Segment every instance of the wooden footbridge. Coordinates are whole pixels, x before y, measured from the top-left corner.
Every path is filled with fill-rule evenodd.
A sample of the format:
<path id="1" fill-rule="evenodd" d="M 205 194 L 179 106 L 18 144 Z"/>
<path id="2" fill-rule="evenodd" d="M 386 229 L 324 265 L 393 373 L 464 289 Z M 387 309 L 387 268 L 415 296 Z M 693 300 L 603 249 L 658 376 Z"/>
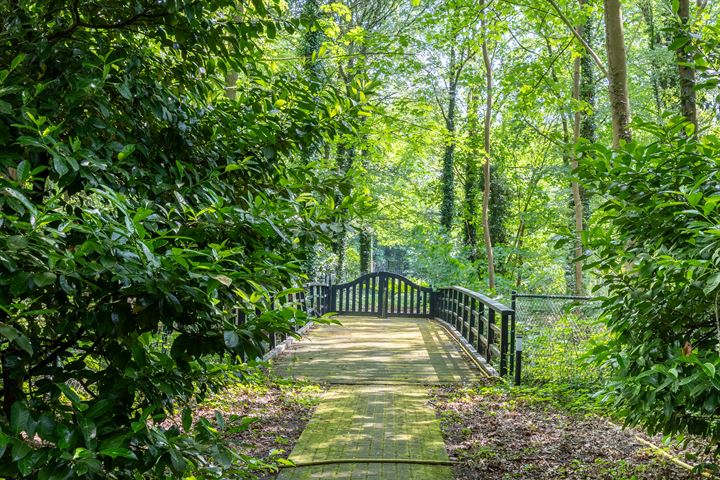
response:
<path id="1" fill-rule="evenodd" d="M 490 367 L 490 373 L 506 377 L 515 375 L 515 315 L 514 310 L 482 294 L 457 286 L 435 290 L 429 287 L 420 286 L 403 276 L 385 272 L 378 272 L 362 276 L 354 281 L 338 285 L 308 284 L 305 300 L 311 314 L 319 315 L 333 311 L 340 316 L 351 316 L 413 318 L 423 318 L 438 321 L 448 327 Z"/>
<path id="2" fill-rule="evenodd" d="M 293 344 L 275 363 L 275 371 L 280 375 L 322 382 L 331 385 L 288 459 L 295 465 L 282 470 L 278 478 L 284 480 L 307 479 L 393 479 L 451 480 L 453 462 L 447 455 L 436 416 L 429 404 L 429 386 L 473 382 L 491 375 L 510 375 L 516 366 L 511 356 L 514 321 L 513 310 L 481 294 L 457 287 L 436 290 L 418 285 L 403 276 L 383 272 L 366 275 L 352 282 L 340 285 L 311 284 L 303 301 L 312 315 L 337 312 L 340 324 L 321 325 L 311 329 L 300 342 Z"/>

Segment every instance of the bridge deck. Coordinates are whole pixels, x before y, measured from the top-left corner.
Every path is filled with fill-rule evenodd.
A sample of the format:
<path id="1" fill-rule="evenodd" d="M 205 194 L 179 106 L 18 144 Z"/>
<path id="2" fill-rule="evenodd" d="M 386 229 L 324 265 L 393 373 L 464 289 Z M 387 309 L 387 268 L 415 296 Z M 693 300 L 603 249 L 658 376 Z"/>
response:
<path id="1" fill-rule="evenodd" d="M 470 382 L 486 375 L 475 367 L 451 337 L 438 323 L 425 319 L 354 317 L 341 317 L 342 325 L 322 325 L 311 331 L 308 337 L 294 346 L 276 362 L 275 371 L 282 375 L 340 384 L 329 389 L 289 458 L 298 466 L 283 471 L 278 478 L 283 480 L 318 479 L 366 479 L 389 480 L 393 479 L 452 480 L 452 474 L 437 420 L 428 403 L 428 393 L 423 385 Z"/>
<path id="2" fill-rule="evenodd" d="M 276 370 L 280 375 L 338 384 L 442 384 L 471 382 L 484 375 L 459 348 L 448 332 L 436 322 L 425 319 L 358 317 L 341 317 L 342 325 L 324 325 L 316 328 L 304 339 L 291 347 L 290 353 L 283 356 L 276 364 Z"/>

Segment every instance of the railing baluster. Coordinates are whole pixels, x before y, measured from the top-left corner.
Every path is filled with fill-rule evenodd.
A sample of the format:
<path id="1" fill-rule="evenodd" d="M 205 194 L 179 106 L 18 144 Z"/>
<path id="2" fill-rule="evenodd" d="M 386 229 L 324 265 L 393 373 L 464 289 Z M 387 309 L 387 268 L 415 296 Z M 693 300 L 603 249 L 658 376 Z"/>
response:
<path id="1" fill-rule="evenodd" d="M 350 288 L 352 288 L 352 302 L 351 311 L 354 312 L 352 313 L 357 312 L 356 297 L 356 285 L 354 285 Z"/>
<path id="2" fill-rule="evenodd" d="M 371 312 L 370 307 L 370 280 L 369 278 L 363 282 L 365 285 L 365 312 L 367 313 Z"/>
<path id="3" fill-rule="evenodd" d="M 495 312 L 492 308 L 488 308 L 487 329 L 487 341 L 486 358 L 489 363 L 492 359 L 491 347 L 495 342 L 495 333 L 493 328 L 496 324 L 495 319 Z"/>
<path id="4" fill-rule="evenodd" d="M 414 287 L 410 285 L 408 285 L 408 308 L 407 312 L 411 315 L 415 314 L 414 313 L 414 306 L 415 304 L 414 299 L 416 294 L 415 293 L 416 291 Z"/>
<path id="5" fill-rule="evenodd" d="M 462 293 L 458 291 L 456 292 L 455 305 L 455 326 L 456 330 L 460 331 L 461 329 L 460 323 L 461 321 L 461 299 Z"/>
<path id="6" fill-rule="evenodd" d="M 408 292 L 409 286 L 410 285 L 405 282 L 403 282 L 404 288 L 404 304 L 403 313 L 406 314 L 408 313 Z"/>
<path id="7" fill-rule="evenodd" d="M 394 307 L 395 303 L 395 280 L 392 276 L 391 278 L 390 276 L 389 281 L 388 295 L 390 295 L 390 313 L 395 313 Z"/>
<path id="8" fill-rule="evenodd" d="M 475 298 L 471 298 L 470 304 L 469 323 L 469 330 L 467 339 L 470 344 L 473 345 L 475 341 L 475 335 L 476 335 L 473 331 L 474 328 L 476 328 L 475 322 L 476 316 L 476 307 L 477 309 L 476 302 L 477 302 Z"/>

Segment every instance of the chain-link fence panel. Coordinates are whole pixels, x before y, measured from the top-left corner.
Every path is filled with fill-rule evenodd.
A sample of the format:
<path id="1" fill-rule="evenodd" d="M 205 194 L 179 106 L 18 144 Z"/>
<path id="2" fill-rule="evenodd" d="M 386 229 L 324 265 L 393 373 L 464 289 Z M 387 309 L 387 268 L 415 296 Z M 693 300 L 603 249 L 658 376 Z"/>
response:
<path id="1" fill-rule="evenodd" d="M 604 325 L 599 320 L 598 303 L 587 297 L 515 294 L 513 300 L 516 317 L 516 334 L 523 337 L 523 355 L 522 382 L 541 383 L 557 382 L 587 384 L 597 383 L 603 378 L 603 372 L 587 360 L 587 353 L 595 344 L 606 340 L 608 333 Z"/>

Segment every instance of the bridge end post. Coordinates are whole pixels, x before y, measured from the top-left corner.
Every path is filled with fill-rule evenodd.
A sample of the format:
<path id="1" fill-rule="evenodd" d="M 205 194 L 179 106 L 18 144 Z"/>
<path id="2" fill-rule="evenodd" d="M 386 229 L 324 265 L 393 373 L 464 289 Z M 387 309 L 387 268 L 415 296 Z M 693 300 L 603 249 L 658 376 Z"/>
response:
<path id="1" fill-rule="evenodd" d="M 515 356 L 514 375 L 514 385 L 518 387 L 521 383 L 522 373 L 522 353 L 523 347 L 522 342 L 523 338 L 521 334 L 516 337 L 514 356 Z"/>
<path id="2" fill-rule="evenodd" d="M 510 313 L 506 311 L 501 313 L 500 358 L 500 376 L 503 377 L 507 376 L 508 372 L 509 356 L 510 352 L 509 345 L 509 333 Z"/>
<path id="3" fill-rule="evenodd" d="M 517 291 L 513 290 L 511 293 L 511 308 L 510 329 L 509 336 L 510 334 L 509 360 L 510 366 L 509 370 L 511 374 L 515 374 L 516 344 L 516 315 L 517 295 Z"/>
<path id="4" fill-rule="evenodd" d="M 429 296 L 429 308 L 430 316 L 433 318 L 439 317 L 438 306 L 439 290 L 433 289 Z"/>
<path id="5" fill-rule="evenodd" d="M 328 295 L 327 299 L 326 312 L 324 313 L 332 312 L 336 312 L 336 290 L 337 292 L 336 286 L 331 283 L 330 282 Z"/>

